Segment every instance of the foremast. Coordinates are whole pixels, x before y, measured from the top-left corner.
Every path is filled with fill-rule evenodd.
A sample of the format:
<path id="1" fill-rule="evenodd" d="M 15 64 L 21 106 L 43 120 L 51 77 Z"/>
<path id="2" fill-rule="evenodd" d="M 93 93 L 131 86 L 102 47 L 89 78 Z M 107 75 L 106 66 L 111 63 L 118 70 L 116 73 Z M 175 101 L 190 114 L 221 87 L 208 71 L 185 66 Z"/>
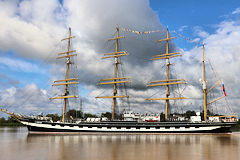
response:
<path id="1" fill-rule="evenodd" d="M 102 59 L 113 58 L 114 60 L 114 78 L 102 79 L 99 81 L 101 82 L 97 84 L 100 85 L 113 84 L 113 96 L 100 96 L 95 98 L 111 98 L 113 99 L 112 112 L 112 120 L 116 119 L 115 118 L 115 110 L 116 106 L 117 98 L 129 98 L 129 96 L 127 95 L 117 95 L 117 84 L 123 83 L 127 83 L 129 82 L 127 77 L 118 77 L 118 64 L 120 64 L 119 59 L 119 57 L 124 56 L 129 54 L 125 51 L 119 51 L 119 40 L 126 37 L 122 36 L 120 36 L 119 31 L 119 27 L 118 24 L 116 28 L 117 32 L 117 36 L 114 38 L 109 39 L 109 41 L 115 41 L 115 52 L 111 53 L 106 53 Z"/>
<path id="2" fill-rule="evenodd" d="M 78 98 L 78 96 L 76 95 L 69 95 L 69 85 L 76 84 L 80 83 L 76 81 L 78 81 L 78 78 L 71 78 L 69 77 L 70 67 L 73 63 L 71 60 L 71 57 L 76 56 L 78 55 L 76 54 L 72 54 L 77 51 L 75 50 L 70 50 L 71 44 L 71 39 L 76 37 L 71 35 L 71 29 L 69 26 L 69 36 L 66 38 L 61 40 L 63 41 L 67 40 L 67 51 L 60 53 L 57 54 L 60 56 L 55 59 L 61 59 L 66 58 L 66 62 L 65 60 L 66 66 L 66 70 L 65 79 L 63 80 L 56 80 L 52 86 L 61 86 L 61 85 L 65 86 L 64 94 L 61 95 L 57 97 L 53 97 L 49 99 L 63 99 L 63 109 L 62 122 L 64 122 L 65 121 L 66 111 L 67 102 L 69 98 Z"/>
<path id="3" fill-rule="evenodd" d="M 166 86 L 166 97 L 162 98 L 150 98 L 145 100 L 165 100 L 165 120 L 167 120 L 168 116 L 169 100 L 175 100 L 182 99 L 186 99 L 186 97 L 170 97 L 170 93 L 169 86 L 171 85 L 184 84 L 188 83 L 183 79 L 170 79 L 170 66 L 172 65 L 170 62 L 170 58 L 172 58 L 182 56 L 179 52 L 173 53 L 169 53 L 169 41 L 177 37 L 169 37 L 169 31 L 167 27 L 167 35 L 166 39 L 162 39 L 157 41 L 158 42 L 162 42 L 166 41 L 166 53 L 154 56 L 152 60 L 162 60 L 162 59 L 166 60 L 166 79 L 164 80 L 153 81 L 149 82 L 149 85 L 146 85 L 150 87 L 155 86 Z"/>

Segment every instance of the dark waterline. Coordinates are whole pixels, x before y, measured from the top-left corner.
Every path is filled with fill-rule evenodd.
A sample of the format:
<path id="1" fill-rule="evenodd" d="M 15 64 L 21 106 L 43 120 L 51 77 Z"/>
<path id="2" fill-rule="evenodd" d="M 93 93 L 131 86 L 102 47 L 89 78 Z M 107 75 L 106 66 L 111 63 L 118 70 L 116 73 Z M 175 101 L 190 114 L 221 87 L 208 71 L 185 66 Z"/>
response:
<path id="1" fill-rule="evenodd" d="M 30 135 L 25 127 L 19 127 L 13 128 L 5 127 L 0 129 L 0 160 L 33 160 L 73 160 L 77 159 L 86 160 L 144 160 L 153 160 L 157 159 L 170 160 L 229 160 L 227 159 L 236 160 L 240 160 L 240 132 L 235 132 L 229 135 L 225 134 L 211 135 L 136 135 L 132 134 L 128 135 L 123 134 L 119 135 L 109 134 L 111 135 L 103 134 L 99 135 L 95 134 L 87 135 L 88 134 L 80 135 Z"/>

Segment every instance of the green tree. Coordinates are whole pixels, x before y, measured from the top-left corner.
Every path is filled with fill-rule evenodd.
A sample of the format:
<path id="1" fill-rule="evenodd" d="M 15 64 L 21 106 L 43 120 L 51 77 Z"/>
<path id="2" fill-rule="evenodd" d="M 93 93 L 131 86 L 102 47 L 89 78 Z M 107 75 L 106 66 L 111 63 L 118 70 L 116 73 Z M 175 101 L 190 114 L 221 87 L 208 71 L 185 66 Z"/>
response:
<path id="1" fill-rule="evenodd" d="M 101 116 L 102 117 L 107 117 L 110 121 L 112 118 L 112 113 L 108 112 L 104 112 L 106 113 L 102 113 Z"/>
<path id="2" fill-rule="evenodd" d="M 74 119 L 77 118 L 83 118 L 83 114 L 82 111 L 78 111 L 74 109 L 69 110 L 66 114 L 68 118 L 69 116 L 70 118 L 70 116 L 74 118 Z"/>
<path id="3" fill-rule="evenodd" d="M 88 113 L 84 113 L 84 117 L 85 119 L 89 117 L 93 118 L 97 118 L 98 116 L 94 114 Z"/>
<path id="4" fill-rule="evenodd" d="M 192 111 L 188 110 L 187 112 L 186 110 L 185 116 L 188 118 L 190 118 L 190 116 L 196 116 L 196 112 L 194 111 Z"/>
<path id="5" fill-rule="evenodd" d="M 0 123 L 6 123 L 6 121 L 4 117 L 1 117 L 0 119 Z"/>
<path id="6" fill-rule="evenodd" d="M 54 122 L 59 121 L 60 120 L 60 116 L 57 114 L 47 114 L 46 117 L 51 117 Z"/>

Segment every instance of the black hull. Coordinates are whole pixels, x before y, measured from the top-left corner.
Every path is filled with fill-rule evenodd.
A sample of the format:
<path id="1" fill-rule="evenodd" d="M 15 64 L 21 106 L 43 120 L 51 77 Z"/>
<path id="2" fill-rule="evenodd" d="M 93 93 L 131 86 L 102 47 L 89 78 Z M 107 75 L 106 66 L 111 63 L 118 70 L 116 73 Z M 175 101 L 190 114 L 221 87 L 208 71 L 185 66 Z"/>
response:
<path id="1" fill-rule="evenodd" d="M 118 131 L 120 132 L 112 131 L 99 131 L 81 130 L 81 131 L 65 129 L 59 129 L 47 128 L 31 126 L 27 126 L 29 132 L 32 133 L 36 132 L 37 133 L 84 133 L 88 132 L 95 133 L 93 132 L 100 133 L 98 132 L 105 133 L 231 133 L 230 127 L 224 127 L 212 130 L 193 131 Z"/>
<path id="2" fill-rule="evenodd" d="M 26 125 L 30 133 L 49 133 L 47 134 L 56 133 L 62 133 L 60 134 L 67 133 L 72 133 L 77 134 L 89 132 L 94 133 L 94 132 L 99 133 L 156 133 L 171 133 L 175 134 L 180 133 L 231 133 L 231 127 L 238 124 L 234 122 L 224 123 L 199 123 L 177 122 L 167 122 L 149 123 L 127 122 L 104 122 L 94 123 L 88 122 L 90 123 L 84 122 L 79 124 L 71 123 L 59 123 L 43 122 L 39 123 L 33 122 L 25 122 L 24 124 Z"/>

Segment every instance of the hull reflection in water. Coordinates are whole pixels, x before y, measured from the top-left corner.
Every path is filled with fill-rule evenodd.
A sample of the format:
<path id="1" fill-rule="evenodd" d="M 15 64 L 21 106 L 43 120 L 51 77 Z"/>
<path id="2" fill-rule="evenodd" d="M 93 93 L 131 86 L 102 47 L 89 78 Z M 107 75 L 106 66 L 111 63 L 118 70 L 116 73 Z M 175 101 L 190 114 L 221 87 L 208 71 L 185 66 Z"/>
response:
<path id="1" fill-rule="evenodd" d="M 9 159 L 21 159 L 28 160 L 32 159 L 39 160 L 45 159 L 58 160 L 78 159 L 89 160 L 142 160 L 149 159 L 153 160 L 158 159 L 174 160 L 179 159 L 190 160 L 194 159 L 195 160 L 223 160 L 230 159 L 235 160 L 240 159 L 240 155 L 239 151 L 240 147 L 240 133 L 209 135 L 132 135 L 118 134 L 110 135 L 112 134 L 70 135 L 33 135 L 28 133 L 26 128 L 13 129 L 11 128 L 0 128 L 0 137 L 1 135 L 0 148 L 1 152 L 0 159 L 8 160 Z"/>
<path id="2" fill-rule="evenodd" d="M 59 146 L 58 151 L 55 155 L 60 159 L 64 157 L 68 157 L 68 159 L 78 157 L 81 159 L 102 159 L 111 160 L 130 159 L 134 160 L 149 159 L 167 159 L 171 160 L 178 159 L 191 159 L 198 160 L 207 159 L 211 160 L 216 159 L 239 159 L 240 156 L 236 149 L 240 149 L 239 137 L 240 135 L 171 135 L 126 135 L 121 134 L 117 135 L 90 135 L 68 136 L 49 136 L 29 135 L 27 139 L 29 143 L 42 140 L 43 138 L 60 145 Z M 69 150 L 75 150 L 76 153 L 69 155 Z"/>

